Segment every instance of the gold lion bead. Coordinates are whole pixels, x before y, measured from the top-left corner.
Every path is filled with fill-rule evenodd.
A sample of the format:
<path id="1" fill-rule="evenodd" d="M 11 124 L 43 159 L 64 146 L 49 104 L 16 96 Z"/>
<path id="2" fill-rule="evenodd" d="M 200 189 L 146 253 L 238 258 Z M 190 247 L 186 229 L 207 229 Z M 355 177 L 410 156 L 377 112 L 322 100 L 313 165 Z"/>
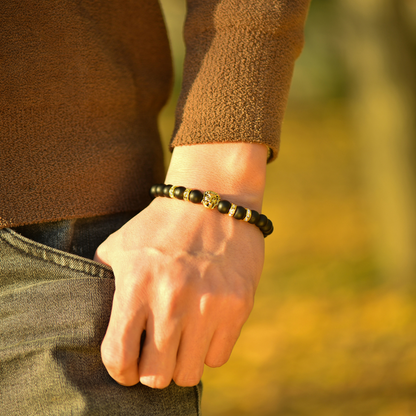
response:
<path id="1" fill-rule="evenodd" d="M 212 191 L 205 191 L 203 198 L 202 203 L 206 208 L 211 209 L 215 209 L 218 205 L 221 200 L 220 195 Z"/>

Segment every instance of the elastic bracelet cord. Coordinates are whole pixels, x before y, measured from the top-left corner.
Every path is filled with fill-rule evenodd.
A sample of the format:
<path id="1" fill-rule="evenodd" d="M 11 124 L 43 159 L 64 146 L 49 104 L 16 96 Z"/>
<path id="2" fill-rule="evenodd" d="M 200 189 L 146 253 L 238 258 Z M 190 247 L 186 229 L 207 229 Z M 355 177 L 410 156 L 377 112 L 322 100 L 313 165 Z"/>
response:
<path id="1" fill-rule="evenodd" d="M 212 191 L 206 191 L 203 193 L 198 190 L 189 189 L 182 186 L 177 186 L 161 184 L 151 186 L 150 194 L 153 198 L 160 197 L 168 197 L 191 202 L 197 204 L 202 203 L 205 208 L 212 209 L 217 208 L 220 213 L 227 214 L 231 217 L 257 226 L 263 234 L 264 238 L 272 233 L 274 229 L 272 222 L 264 215 L 257 212 L 257 211 L 242 207 L 225 200 L 221 200 L 220 196 L 216 193 Z"/>

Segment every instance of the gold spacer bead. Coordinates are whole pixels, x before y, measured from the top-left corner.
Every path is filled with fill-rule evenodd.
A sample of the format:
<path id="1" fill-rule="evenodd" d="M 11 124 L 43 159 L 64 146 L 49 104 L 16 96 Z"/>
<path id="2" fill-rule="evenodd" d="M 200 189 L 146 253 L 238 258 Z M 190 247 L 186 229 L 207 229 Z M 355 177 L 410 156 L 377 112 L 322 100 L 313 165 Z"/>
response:
<path id="1" fill-rule="evenodd" d="M 237 206 L 236 204 L 232 203 L 231 207 L 228 214 L 230 217 L 234 216 Z"/>
<path id="2" fill-rule="evenodd" d="M 172 186 L 169 191 L 169 196 L 170 198 L 174 198 L 174 192 L 177 187 L 178 186 Z"/>
<path id="3" fill-rule="evenodd" d="M 187 188 L 186 188 L 183 195 L 183 199 L 184 201 L 188 201 L 189 195 L 191 191 L 191 189 Z"/>
<path id="4" fill-rule="evenodd" d="M 251 219 L 252 213 L 251 215 L 251 210 L 247 208 L 246 209 L 246 215 L 244 219 L 243 220 L 243 221 L 247 222 Z"/>

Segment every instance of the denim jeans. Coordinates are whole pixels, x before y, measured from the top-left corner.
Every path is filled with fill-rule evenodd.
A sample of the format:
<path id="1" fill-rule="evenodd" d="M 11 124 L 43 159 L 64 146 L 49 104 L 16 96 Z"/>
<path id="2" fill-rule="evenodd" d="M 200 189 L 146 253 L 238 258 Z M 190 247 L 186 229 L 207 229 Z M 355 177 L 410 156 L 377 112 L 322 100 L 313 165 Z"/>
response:
<path id="1" fill-rule="evenodd" d="M 168 388 L 162 390 L 152 389 L 140 384 L 130 387 L 125 387 L 118 384 L 109 376 L 101 361 L 100 346 L 108 324 L 114 291 L 114 277 L 110 268 L 91 260 L 98 245 L 134 214 L 119 215 L 79 220 L 68 220 L 52 223 L 0 230 L 0 414 L 17 416 L 42 415 L 145 415 L 153 416 L 200 415 L 201 385 L 187 388 L 178 387 L 172 382 Z"/>

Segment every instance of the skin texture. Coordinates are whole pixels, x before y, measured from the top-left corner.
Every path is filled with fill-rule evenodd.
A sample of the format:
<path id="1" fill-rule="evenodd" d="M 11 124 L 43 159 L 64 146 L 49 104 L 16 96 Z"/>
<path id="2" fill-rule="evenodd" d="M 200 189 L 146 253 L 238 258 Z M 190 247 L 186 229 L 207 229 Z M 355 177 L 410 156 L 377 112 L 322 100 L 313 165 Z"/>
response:
<path id="1" fill-rule="evenodd" d="M 110 266 L 114 271 L 116 287 L 110 321 L 101 349 L 103 362 L 111 376 L 120 384 L 130 386 L 140 382 L 152 388 L 163 388 L 169 385 L 172 379 L 180 386 L 192 386 L 198 383 L 203 373 L 204 363 L 211 367 L 221 366 L 228 360 L 243 325 L 251 311 L 264 260 L 264 239 L 257 227 L 231 218 L 215 210 L 210 212 L 201 205 L 167 198 L 156 198 L 149 206 L 99 246 L 94 259 Z M 186 146 L 175 148 L 165 183 L 218 192 L 223 199 L 260 211 L 265 182 L 266 146 L 258 144 L 234 143 Z M 142 351 L 140 351 L 140 341 L 143 330 L 147 331 Z"/>

